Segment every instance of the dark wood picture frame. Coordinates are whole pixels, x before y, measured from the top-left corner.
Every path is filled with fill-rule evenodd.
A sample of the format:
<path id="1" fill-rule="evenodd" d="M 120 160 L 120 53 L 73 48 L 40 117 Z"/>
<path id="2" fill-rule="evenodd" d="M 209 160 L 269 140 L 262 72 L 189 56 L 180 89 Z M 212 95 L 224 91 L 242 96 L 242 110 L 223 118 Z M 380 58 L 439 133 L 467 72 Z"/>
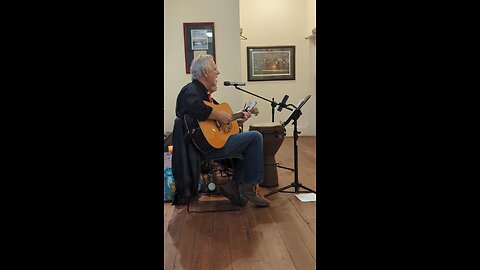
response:
<path id="1" fill-rule="evenodd" d="M 184 33 L 185 62 L 186 69 L 186 73 L 190 75 L 190 68 L 192 60 L 199 54 L 207 54 L 212 55 L 216 62 L 215 47 L 215 43 L 214 22 L 196 22 L 194 23 L 183 23 Z"/>
<path id="2" fill-rule="evenodd" d="M 288 45 L 286 46 L 251 46 L 247 47 L 247 76 L 248 81 L 261 81 L 284 80 L 295 80 L 295 46 Z"/>

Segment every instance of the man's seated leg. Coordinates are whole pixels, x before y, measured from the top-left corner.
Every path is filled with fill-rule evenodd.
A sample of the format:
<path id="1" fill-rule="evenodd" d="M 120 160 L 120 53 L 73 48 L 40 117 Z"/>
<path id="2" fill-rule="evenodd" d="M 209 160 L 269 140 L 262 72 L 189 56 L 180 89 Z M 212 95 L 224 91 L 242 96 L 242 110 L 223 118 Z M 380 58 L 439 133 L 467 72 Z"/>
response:
<path id="1" fill-rule="evenodd" d="M 264 197 L 259 191 L 258 183 L 254 184 L 244 183 L 240 186 L 240 195 L 241 199 L 247 200 L 260 207 L 265 207 L 269 206 L 269 200 Z"/>
<path id="2" fill-rule="evenodd" d="M 226 197 L 235 205 L 243 206 L 247 203 L 247 199 L 240 196 L 240 191 L 238 186 L 236 182 L 232 180 L 225 184 L 221 186 L 220 187 L 221 192 L 223 193 L 225 197 Z"/>
<path id="3" fill-rule="evenodd" d="M 260 194 L 258 184 L 263 181 L 263 138 L 262 134 L 257 131 L 249 131 L 251 132 L 246 132 L 239 136 L 232 138 L 241 142 L 247 145 L 242 153 L 244 157 L 242 160 L 236 160 L 234 172 L 235 172 L 234 179 L 240 183 L 240 199 L 249 201 L 256 205 L 256 206 L 263 207 L 269 206 L 269 200 L 264 197 Z M 233 141 L 231 145 L 234 145 Z"/>
<path id="4" fill-rule="evenodd" d="M 257 184 L 263 182 L 263 137 L 261 133 L 257 131 L 249 131 L 236 134 L 231 136 L 223 148 L 215 150 L 208 154 L 208 158 L 214 158 L 231 156 L 239 154 L 243 155 L 243 159 L 236 161 L 234 172 L 234 183 L 244 183 L 240 185 L 240 197 L 237 201 L 233 196 L 233 187 L 231 186 L 226 187 L 229 196 L 233 198 L 233 202 L 243 203 L 246 199 L 258 206 L 268 206 L 270 202 L 259 194 Z"/>

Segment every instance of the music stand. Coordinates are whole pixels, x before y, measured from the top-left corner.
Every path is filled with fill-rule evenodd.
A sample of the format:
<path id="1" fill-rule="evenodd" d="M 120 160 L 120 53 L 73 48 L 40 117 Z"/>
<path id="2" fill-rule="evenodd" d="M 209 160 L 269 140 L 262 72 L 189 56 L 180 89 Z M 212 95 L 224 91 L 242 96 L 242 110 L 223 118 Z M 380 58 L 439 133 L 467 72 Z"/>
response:
<path id="1" fill-rule="evenodd" d="M 291 184 L 270 192 L 264 195 L 265 197 L 269 196 L 278 192 L 297 193 L 309 193 L 306 191 L 299 191 L 299 187 L 305 189 L 316 194 L 316 191 L 302 185 L 298 180 L 298 134 L 302 133 L 297 131 L 297 121 L 301 115 L 301 109 L 309 99 L 312 95 L 307 95 L 305 98 L 299 101 L 298 105 L 288 118 L 282 125 L 284 126 L 288 125 L 293 120 L 294 129 L 293 133 L 294 141 L 294 180 Z M 284 191 L 284 190 L 292 187 L 296 188 L 294 192 L 290 191 Z"/>

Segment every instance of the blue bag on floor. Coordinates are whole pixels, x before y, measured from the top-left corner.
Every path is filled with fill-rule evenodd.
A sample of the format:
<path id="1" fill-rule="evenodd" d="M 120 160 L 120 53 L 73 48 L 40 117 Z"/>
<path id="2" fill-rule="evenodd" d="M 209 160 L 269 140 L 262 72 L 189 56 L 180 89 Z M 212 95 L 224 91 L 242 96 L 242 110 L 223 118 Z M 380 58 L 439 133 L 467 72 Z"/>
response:
<path id="1" fill-rule="evenodd" d="M 175 183 L 172 170 L 172 153 L 170 152 L 164 152 L 164 201 L 171 201 L 173 197 L 173 195 L 175 191 Z"/>

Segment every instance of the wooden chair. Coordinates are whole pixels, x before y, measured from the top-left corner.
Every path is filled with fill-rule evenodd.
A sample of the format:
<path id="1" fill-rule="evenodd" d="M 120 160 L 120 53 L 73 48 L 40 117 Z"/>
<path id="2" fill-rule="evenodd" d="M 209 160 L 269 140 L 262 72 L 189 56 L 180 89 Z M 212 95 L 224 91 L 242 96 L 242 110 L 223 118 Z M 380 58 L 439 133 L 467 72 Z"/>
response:
<path id="1" fill-rule="evenodd" d="M 233 211 L 237 211 L 242 209 L 242 206 L 234 205 L 219 191 L 219 177 L 226 178 L 227 182 L 233 181 L 234 167 L 235 159 L 243 159 L 242 155 L 241 155 L 206 160 L 202 161 L 202 178 L 199 189 L 199 195 L 196 199 L 189 201 L 187 209 L 188 212 L 210 212 Z M 237 182 L 237 191 L 239 196 L 239 187 Z"/>

